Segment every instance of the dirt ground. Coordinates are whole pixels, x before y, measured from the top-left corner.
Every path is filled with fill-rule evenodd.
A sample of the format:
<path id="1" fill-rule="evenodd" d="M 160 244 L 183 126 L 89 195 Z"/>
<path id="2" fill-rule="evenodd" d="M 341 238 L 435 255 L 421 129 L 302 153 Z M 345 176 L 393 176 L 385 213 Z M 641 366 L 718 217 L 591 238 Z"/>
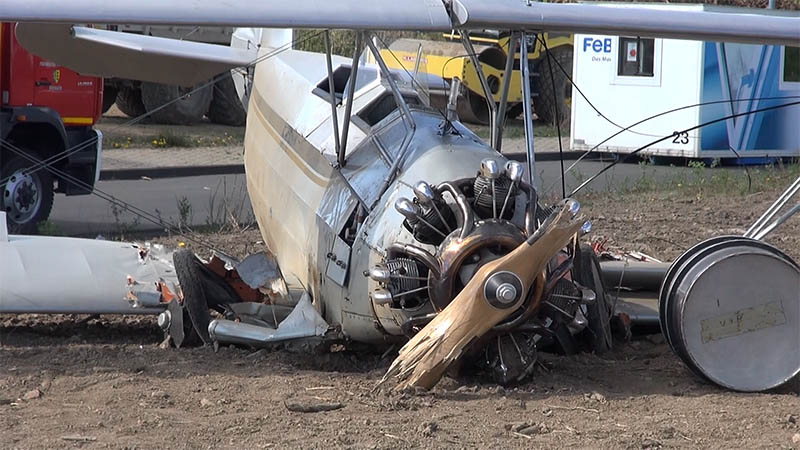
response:
<path id="1" fill-rule="evenodd" d="M 544 356 L 542 368 L 526 384 L 504 389 L 479 378 L 444 379 L 431 393 L 412 395 L 372 390 L 394 356 L 349 350 L 318 355 L 290 349 L 273 351 L 233 348 L 161 349 L 162 336 L 153 318 L 0 316 L 0 448 L 44 449 L 265 448 L 585 448 L 800 448 L 800 381 L 794 381 L 775 392 L 751 394 L 729 392 L 701 381 L 687 370 L 657 335 L 618 344 L 610 355 Z M 597 195 L 584 199 L 585 209 L 594 222 L 594 239 L 607 238 L 609 245 L 641 251 L 668 261 L 704 237 L 742 232 L 778 194 L 778 190 L 749 195 L 664 193 Z M 261 248 L 256 230 L 205 237 L 237 256 Z M 800 218 L 795 218 L 770 240 L 794 257 L 800 259 Z M 342 408 L 326 412 L 306 413 L 289 411 L 287 405 L 341 404 Z M 160 241 L 175 244 L 184 238 L 172 237 Z"/>

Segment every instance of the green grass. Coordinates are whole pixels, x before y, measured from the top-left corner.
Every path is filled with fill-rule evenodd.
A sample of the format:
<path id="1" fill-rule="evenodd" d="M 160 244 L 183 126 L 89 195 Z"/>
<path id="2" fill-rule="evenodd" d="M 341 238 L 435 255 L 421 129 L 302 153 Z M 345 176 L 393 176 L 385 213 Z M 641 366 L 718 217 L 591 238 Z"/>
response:
<path id="1" fill-rule="evenodd" d="M 128 136 L 123 134 L 110 133 L 104 137 L 104 147 L 111 149 L 142 148 L 184 148 L 207 147 L 217 147 L 242 145 L 244 140 L 244 128 L 239 131 L 225 132 L 221 134 L 204 135 L 167 131 L 150 134 Z"/>
<path id="2" fill-rule="evenodd" d="M 504 128 L 503 135 L 504 138 L 512 139 L 525 138 L 525 132 L 521 122 L 522 121 L 514 121 L 514 123 L 509 124 Z M 534 123 L 534 137 L 557 137 L 558 133 L 555 126 L 546 125 L 538 123 Z M 464 125 L 466 126 L 483 139 L 489 139 L 489 127 L 484 125 L 466 124 Z M 562 136 L 569 136 L 569 130 L 562 130 Z"/>
<path id="3" fill-rule="evenodd" d="M 745 169 L 736 170 L 714 167 L 719 163 L 711 163 L 711 170 L 701 161 L 690 161 L 686 167 L 674 167 L 669 178 L 658 181 L 653 175 L 653 169 L 651 164 L 644 162 L 640 163 L 640 175 L 634 179 L 628 179 L 613 188 L 622 192 L 641 193 L 674 191 L 688 195 L 716 195 L 743 196 L 755 193 L 784 188 L 800 175 L 800 165 L 796 162 L 789 164 L 779 163 L 762 166 L 752 166 Z"/>

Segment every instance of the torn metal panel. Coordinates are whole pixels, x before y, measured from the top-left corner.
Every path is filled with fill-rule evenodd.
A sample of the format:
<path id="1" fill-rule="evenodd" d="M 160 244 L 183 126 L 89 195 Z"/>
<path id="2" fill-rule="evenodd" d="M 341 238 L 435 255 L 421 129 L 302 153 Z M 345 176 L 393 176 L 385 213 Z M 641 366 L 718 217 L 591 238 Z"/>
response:
<path id="1" fill-rule="evenodd" d="M 288 290 L 277 262 L 273 255 L 265 252 L 260 252 L 248 256 L 242 261 L 235 265 L 235 269 L 242 280 L 250 287 L 254 289 L 265 289 L 272 293 L 280 296 L 284 298 L 288 298 Z"/>
<path id="2" fill-rule="evenodd" d="M 162 291 L 177 292 L 177 279 L 170 260 L 157 248 L 128 243 L 72 238 L 10 235 L 7 240 L 0 240 L 0 313 L 103 314 L 157 314 L 164 310 Z M 0 213 L 0 222 L 5 223 L 5 219 Z"/>
<path id="3" fill-rule="evenodd" d="M 289 340 L 313 337 L 320 337 L 325 335 L 329 329 L 329 325 L 316 310 L 311 303 L 310 296 L 306 293 L 288 316 L 278 325 L 277 329 L 269 327 L 256 325 L 224 319 L 217 319 L 211 322 L 208 330 L 211 337 L 214 341 L 224 344 L 237 344 L 257 346 Z"/>

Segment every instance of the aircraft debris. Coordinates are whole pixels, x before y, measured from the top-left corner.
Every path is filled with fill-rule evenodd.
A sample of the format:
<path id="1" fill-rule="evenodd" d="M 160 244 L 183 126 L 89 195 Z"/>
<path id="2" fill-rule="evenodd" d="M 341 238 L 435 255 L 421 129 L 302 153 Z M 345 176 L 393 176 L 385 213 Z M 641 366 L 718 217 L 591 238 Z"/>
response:
<path id="1" fill-rule="evenodd" d="M 177 289 L 177 279 L 170 258 L 170 252 L 161 246 L 155 245 L 59 237 L 8 235 L 5 226 L 5 213 L 0 213 L 0 313 L 65 314 L 157 314 L 163 311 Z"/>
<path id="2" fill-rule="evenodd" d="M 285 318 L 278 323 L 277 327 L 269 326 L 270 317 L 275 311 L 272 305 L 256 304 L 249 305 L 257 308 L 249 311 L 239 310 L 238 317 L 239 321 L 227 319 L 214 319 L 208 326 L 209 335 L 216 342 L 223 344 L 239 344 L 257 347 L 288 340 L 325 336 L 331 328 L 314 308 L 308 294 L 304 294 L 298 303 Z M 258 323 L 246 323 L 245 314 Z"/>

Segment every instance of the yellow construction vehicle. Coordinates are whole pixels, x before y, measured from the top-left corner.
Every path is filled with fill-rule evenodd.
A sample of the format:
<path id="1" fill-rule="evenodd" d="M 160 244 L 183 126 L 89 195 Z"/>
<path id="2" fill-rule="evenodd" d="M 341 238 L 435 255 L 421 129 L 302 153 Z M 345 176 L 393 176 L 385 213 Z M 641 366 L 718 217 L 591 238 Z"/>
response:
<path id="1" fill-rule="evenodd" d="M 445 40 L 440 41 L 399 38 L 382 51 L 382 56 L 390 68 L 416 70 L 449 80 L 459 78 L 462 83 L 462 91 L 458 106 L 459 117 L 463 121 L 482 124 L 488 123 L 488 109 L 483 90 L 473 63 L 460 41 L 460 35 L 453 33 L 444 35 Z M 535 112 L 544 123 L 555 124 L 554 104 L 559 106 L 558 116 L 562 125 L 568 126 L 570 115 L 571 84 L 559 65 L 572 74 L 573 35 L 561 33 L 544 33 L 542 37 L 551 53 L 559 64 L 553 64 L 552 77 L 543 46 L 538 40 L 531 38 L 528 55 Z M 493 95 L 498 103 L 509 47 L 510 36 L 488 30 L 470 33 L 470 37 Z M 514 49 L 515 60 L 509 92 L 507 116 L 513 118 L 522 112 L 521 77 L 519 48 Z M 447 87 L 430 86 L 431 104 L 440 106 L 446 103 Z M 556 85 L 555 96 L 553 90 L 553 79 Z"/>

